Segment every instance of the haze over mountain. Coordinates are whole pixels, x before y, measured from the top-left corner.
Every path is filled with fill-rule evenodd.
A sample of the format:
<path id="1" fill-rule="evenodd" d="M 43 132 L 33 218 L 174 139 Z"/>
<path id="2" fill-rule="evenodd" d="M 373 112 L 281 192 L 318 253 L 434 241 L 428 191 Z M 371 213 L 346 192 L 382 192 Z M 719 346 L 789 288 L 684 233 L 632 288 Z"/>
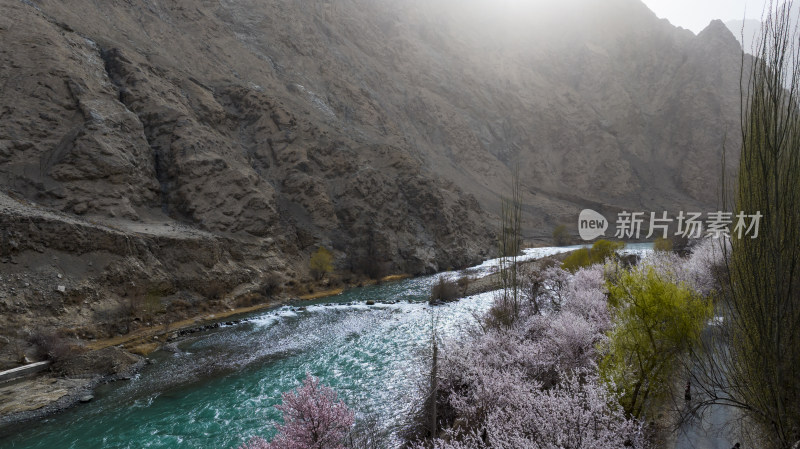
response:
<path id="1" fill-rule="evenodd" d="M 757 19 L 749 19 L 743 20 L 740 19 L 736 20 L 730 20 L 724 23 L 731 31 L 736 38 L 742 45 L 745 52 L 750 54 L 754 54 L 755 50 L 754 46 L 761 31 L 762 21 Z M 800 17 L 800 3 L 794 2 L 791 6 L 789 13 L 794 24 Z M 780 7 L 785 5 L 781 2 Z"/>
<path id="2" fill-rule="evenodd" d="M 730 30 L 741 44 L 744 51 L 750 54 L 754 52 L 754 46 L 755 40 L 761 28 L 761 21 L 753 19 L 749 19 L 745 20 L 733 20 L 725 22 L 725 24 Z"/>
<path id="3" fill-rule="evenodd" d="M 674 25 L 690 30 L 696 34 L 700 33 L 711 21 L 721 19 L 759 19 L 766 4 L 765 0 L 642 0 L 658 17 L 667 19 Z"/>
<path id="4" fill-rule="evenodd" d="M 530 4 L 481 0 L 192 1 L 120 0 L 103 1 L 1 0 L 0 184 L 2 188 L 2 251 L 7 272 L 37 271 L 42 291 L 17 293 L 21 306 L 0 305 L 5 321 L 23 320 L 8 311 L 78 324 L 98 315 L 79 303 L 52 308 L 53 282 L 65 283 L 68 292 L 86 292 L 99 311 L 116 298 L 159 291 L 236 297 L 258 289 L 276 272 L 286 281 L 306 276 L 308 255 L 320 245 L 334 248 L 339 269 L 349 269 L 368 259 L 389 271 L 419 273 L 465 265 L 493 254 L 500 197 L 509 192 L 512 167 L 519 166 L 523 188 L 525 235 L 529 238 L 548 236 L 556 223 L 574 223 L 579 209 L 655 211 L 716 210 L 723 143 L 735 155 L 738 145 L 740 44 L 720 20 L 696 35 L 659 19 L 638 0 L 539 1 Z M 53 281 L 54 272 L 66 273 L 67 281 Z"/>

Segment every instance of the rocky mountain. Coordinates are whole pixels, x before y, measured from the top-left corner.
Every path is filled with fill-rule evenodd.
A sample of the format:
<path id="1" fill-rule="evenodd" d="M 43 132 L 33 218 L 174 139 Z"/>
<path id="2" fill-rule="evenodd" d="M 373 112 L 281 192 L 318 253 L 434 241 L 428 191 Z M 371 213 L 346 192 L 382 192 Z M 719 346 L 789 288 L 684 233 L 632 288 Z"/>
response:
<path id="1" fill-rule="evenodd" d="M 725 22 L 726 27 L 729 29 L 741 44 L 744 51 L 750 54 L 754 53 L 754 47 L 755 41 L 761 29 L 761 21 L 753 19 L 749 19 L 745 20 L 732 20 Z"/>
<path id="2" fill-rule="evenodd" d="M 0 200 L 3 292 L 0 307 L 3 329 L 31 320 L 72 325 L 105 319 L 130 298 L 216 298 L 223 305 L 242 295 L 261 291 L 277 277 L 292 286 L 307 275 L 308 255 L 320 245 L 334 249 L 338 270 L 422 273 L 469 264 L 493 253 L 499 198 L 509 190 L 512 169 L 519 166 L 523 189 L 525 233 L 530 240 L 547 236 L 557 222 L 573 223 L 580 209 L 663 211 L 715 208 L 723 143 L 734 155 L 738 144 L 740 44 L 722 22 L 714 22 L 697 36 L 659 19 L 638 0 L 535 1 L 424 0 L 218 0 L 0 0 Z"/>
<path id="3" fill-rule="evenodd" d="M 726 27 L 730 30 L 742 46 L 745 52 L 752 55 L 756 52 L 755 46 L 763 24 L 762 20 L 754 19 L 738 19 L 725 22 Z M 796 28 L 798 20 L 800 20 L 800 3 L 792 2 L 789 6 L 788 13 L 791 19 L 792 27 Z M 775 6 L 779 10 L 785 10 L 787 6 L 787 2 L 781 2 Z M 755 11 L 763 14 L 765 11 Z"/>

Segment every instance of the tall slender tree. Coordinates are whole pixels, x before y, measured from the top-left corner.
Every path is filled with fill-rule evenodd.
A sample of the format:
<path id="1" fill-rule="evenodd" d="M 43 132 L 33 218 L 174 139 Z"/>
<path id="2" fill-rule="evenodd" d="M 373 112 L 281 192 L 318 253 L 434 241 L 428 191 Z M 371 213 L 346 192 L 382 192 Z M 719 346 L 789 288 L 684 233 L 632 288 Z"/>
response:
<path id="1" fill-rule="evenodd" d="M 736 186 L 725 200 L 735 213 L 762 216 L 757 237 L 734 235 L 723 249 L 727 254 L 727 269 L 721 278 L 722 296 L 718 306 L 722 324 L 710 331 L 702 351 L 696 351 L 690 371 L 693 382 L 701 391 L 690 409 L 694 411 L 713 405 L 729 405 L 740 409 L 759 429 L 763 446 L 790 448 L 800 443 L 800 90 L 800 44 L 797 26 L 798 18 L 792 15 L 792 1 L 776 4 L 770 1 L 753 61 L 742 59 L 742 149 Z"/>
<path id="2" fill-rule="evenodd" d="M 512 170 L 511 197 L 502 197 L 501 208 L 501 225 L 499 242 L 500 252 L 500 276 L 502 284 L 501 299 L 502 305 L 505 311 L 510 314 L 509 319 L 513 320 L 519 313 L 520 303 L 517 272 L 517 258 L 521 250 L 521 214 L 522 204 L 519 166 L 515 164 Z"/>

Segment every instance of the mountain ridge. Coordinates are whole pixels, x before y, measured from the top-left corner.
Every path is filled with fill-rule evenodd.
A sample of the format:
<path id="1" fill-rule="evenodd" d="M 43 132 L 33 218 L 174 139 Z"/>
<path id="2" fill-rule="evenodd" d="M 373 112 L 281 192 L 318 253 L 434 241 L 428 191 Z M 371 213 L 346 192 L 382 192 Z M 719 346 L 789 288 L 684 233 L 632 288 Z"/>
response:
<path id="1" fill-rule="evenodd" d="M 35 292 L 1 292 L 11 301 L 0 304 L 5 326 L 70 324 L 77 328 L 99 318 L 96 309 L 110 309 L 157 291 L 165 307 L 182 298 L 196 304 L 213 297 L 214 307 L 227 307 L 240 299 L 225 295 L 239 285 L 253 285 L 249 292 L 260 295 L 276 276 L 295 295 L 310 281 L 307 258 L 319 245 L 333 248 L 339 272 L 428 273 L 469 264 L 493 255 L 499 200 L 510 191 L 511 172 L 518 166 L 521 174 L 525 238 L 542 242 L 557 223 L 572 223 L 587 204 L 605 213 L 635 209 L 645 211 L 716 210 L 723 142 L 732 150 L 738 147 L 740 51 L 729 31 L 715 22 L 697 36 L 659 19 L 638 0 L 551 2 L 552 9 L 499 8 L 490 2 L 354 0 L 305 2 L 112 0 L 108 1 L 3 1 L 0 31 L 3 36 L 0 113 L 0 184 L 9 198 L 3 213 L 2 253 L 9 261 L 2 270 L 19 277 L 31 270 L 43 273 Z M 54 273 L 69 272 L 67 252 L 95 268 L 69 279 L 67 292 L 94 291 L 88 304 L 66 304 L 52 284 Z M 113 249 L 91 223 L 116 227 L 141 244 Z M 28 207 L 72 217 L 57 226 L 52 217 L 29 227 L 30 216 L 18 212 Z M 80 234 L 86 247 L 64 248 L 60 239 Z M 28 317 L 11 314 L 14 301 L 29 305 Z M 41 253 L 64 258 L 41 265 Z M 214 247 L 211 258 L 194 252 Z"/>

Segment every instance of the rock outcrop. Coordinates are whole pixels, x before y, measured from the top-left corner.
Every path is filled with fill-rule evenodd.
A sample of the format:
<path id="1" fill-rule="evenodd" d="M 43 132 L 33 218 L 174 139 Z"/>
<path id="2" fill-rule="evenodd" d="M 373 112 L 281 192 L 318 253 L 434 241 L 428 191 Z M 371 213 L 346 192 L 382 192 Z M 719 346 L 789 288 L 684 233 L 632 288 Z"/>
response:
<path id="1" fill-rule="evenodd" d="M 658 210 L 708 209 L 716 205 L 722 146 L 735 150 L 738 144 L 740 47 L 723 24 L 713 23 L 698 36 L 660 20 L 637 0 L 532 3 L 473 0 L 202 1 L 118 0 L 3 0 L 0 4 L 0 176 L 1 272 L 0 328 L 35 323 L 75 328 L 94 322 L 114 322 L 110 308 L 154 297 L 190 302 L 217 297 L 225 307 L 229 292 L 260 291 L 276 277 L 288 282 L 306 276 L 308 256 L 319 244 L 333 249 L 339 270 L 422 273 L 469 264 L 492 254 L 499 197 L 509 190 L 511 169 L 521 167 L 526 238 L 549 236 L 554 223 L 573 222 L 580 208 Z M 65 277 L 53 286 L 55 273 Z"/>

